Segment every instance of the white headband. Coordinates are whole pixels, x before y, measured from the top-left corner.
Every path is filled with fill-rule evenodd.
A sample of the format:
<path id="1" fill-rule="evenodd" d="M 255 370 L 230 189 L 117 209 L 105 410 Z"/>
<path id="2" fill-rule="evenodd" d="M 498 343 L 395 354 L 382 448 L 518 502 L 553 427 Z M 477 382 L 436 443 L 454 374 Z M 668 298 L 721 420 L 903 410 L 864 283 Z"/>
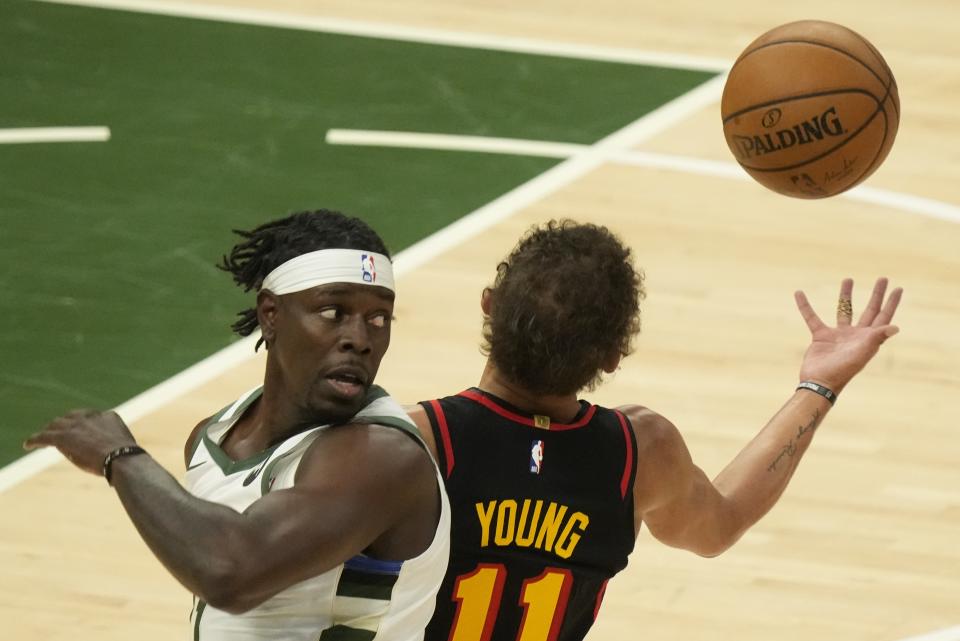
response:
<path id="1" fill-rule="evenodd" d="M 382 254 L 367 251 L 350 249 L 325 249 L 300 255 L 280 265 L 269 273 L 264 279 L 261 287 L 278 295 L 293 293 L 321 285 L 336 283 L 364 284 L 383 287 L 395 291 L 391 260 Z"/>

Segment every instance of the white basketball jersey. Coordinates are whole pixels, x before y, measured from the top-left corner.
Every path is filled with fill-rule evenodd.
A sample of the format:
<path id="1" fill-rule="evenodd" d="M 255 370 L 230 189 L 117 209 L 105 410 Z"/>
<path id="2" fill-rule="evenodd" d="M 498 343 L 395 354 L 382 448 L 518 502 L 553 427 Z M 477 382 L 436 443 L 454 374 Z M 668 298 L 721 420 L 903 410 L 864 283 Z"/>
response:
<path id="1" fill-rule="evenodd" d="M 196 600 L 190 617 L 193 641 L 422 641 L 424 630 L 434 611 L 435 597 L 447 566 L 450 542 L 450 507 L 438 469 L 437 476 L 442 508 L 433 543 L 418 557 L 401 562 L 383 561 L 359 555 L 324 573 L 290 587 L 250 611 L 236 616 Z M 269 491 L 292 487 L 300 458 L 318 434 L 330 425 L 318 426 L 297 434 L 259 454 L 242 461 L 233 461 L 219 446 L 232 425 L 261 394 L 262 388 L 255 388 L 216 416 L 198 434 L 187 470 L 186 487 L 194 496 L 242 511 Z M 371 387 L 362 410 L 355 417 L 365 422 L 392 426 L 416 435 L 416 428 L 399 405 L 379 387 Z"/>

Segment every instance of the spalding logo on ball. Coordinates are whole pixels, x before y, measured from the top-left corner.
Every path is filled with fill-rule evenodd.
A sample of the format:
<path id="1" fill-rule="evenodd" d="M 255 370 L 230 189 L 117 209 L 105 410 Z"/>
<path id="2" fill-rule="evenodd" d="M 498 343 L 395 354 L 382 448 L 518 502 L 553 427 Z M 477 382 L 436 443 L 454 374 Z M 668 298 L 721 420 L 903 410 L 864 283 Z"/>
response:
<path id="1" fill-rule="evenodd" d="M 800 198 L 822 198 L 838 194 L 863 181 L 877 169 L 889 153 L 898 129 L 900 108 L 896 82 L 882 55 L 867 40 L 845 27 L 828 22 L 810 20 L 790 23 L 768 31 L 749 45 L 734 63 L 725 85 L 721 103 L 724 136 L 738 163 L 759 183 L 779 193 Z"/>

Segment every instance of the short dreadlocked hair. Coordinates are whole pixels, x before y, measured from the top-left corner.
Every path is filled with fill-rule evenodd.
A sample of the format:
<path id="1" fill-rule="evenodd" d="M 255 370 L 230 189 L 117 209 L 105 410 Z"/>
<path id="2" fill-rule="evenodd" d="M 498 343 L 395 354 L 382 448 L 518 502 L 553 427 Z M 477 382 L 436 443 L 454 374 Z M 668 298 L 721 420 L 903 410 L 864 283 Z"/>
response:
<path id="1" fill-rule="evenodd" d="M 562 220 L 532 228 L 523 236 L 507 258 L 499 264 L 492 292 L 492 308 L 484 323 L 484 342 L 482 350 L 510 380 L 537 394 L 563 395 L 594 388 L 600 381 L 605 363 L 616 353 L 625 356 L 632 351 L 631 341 L 640 329 L 640 302 L 645 296 L 642 271 L 633 267 L 630 249 L 605 227 Z"/>
<path id="2" fill-rule="evenodd" d="M 217 267 L 232 274 L 234 282 L 246 291 L 259 290 L 265 277 L 278 266 L 299 255 L 324 249 L 352 249 L 367 250 L 391 257 L 382 239 L 372 228 L 359 218 L 350 217 L 336 211 L 321 209 L 294 213 L 284 218 L 265 223 L 250 231 L 232 230 L 244 240 L 233 247 L 228 256 L 224 255 Z M 255 307 L 238 312 L 239 320 L 232 324 L 232 329 L 243 337 L 249 335 L 259 326 Z M 256 344 L 257 349 L 263 341 L 262 337 Z"/>

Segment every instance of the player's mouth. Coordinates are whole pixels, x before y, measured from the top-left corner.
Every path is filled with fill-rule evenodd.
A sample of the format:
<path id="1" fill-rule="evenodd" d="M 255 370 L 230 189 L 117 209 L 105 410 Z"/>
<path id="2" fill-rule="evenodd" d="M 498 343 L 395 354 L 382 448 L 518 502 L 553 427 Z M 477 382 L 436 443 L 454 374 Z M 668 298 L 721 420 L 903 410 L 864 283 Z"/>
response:
<path id="1" fill-rule="evenodd" d="M 367 377 L 364 371 L 357 368 L 349 367 L 339 368 L 327 374 L 325 379 L 338 395 L 344 398 L 351 399 L 363 394 L 366 390 L 367 384 Z"/>

